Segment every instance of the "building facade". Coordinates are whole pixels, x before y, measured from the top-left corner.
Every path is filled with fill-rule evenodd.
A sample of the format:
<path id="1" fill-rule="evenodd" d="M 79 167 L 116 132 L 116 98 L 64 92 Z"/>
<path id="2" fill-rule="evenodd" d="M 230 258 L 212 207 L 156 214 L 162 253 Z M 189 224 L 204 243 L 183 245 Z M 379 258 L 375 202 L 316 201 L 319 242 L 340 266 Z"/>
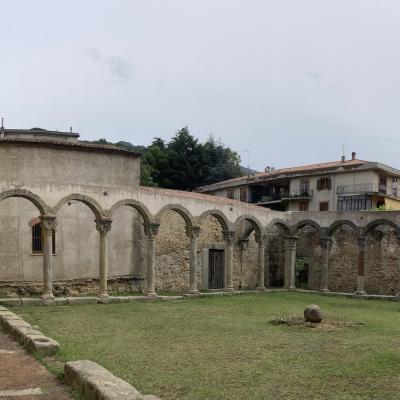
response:
<path id="1" fill-rule="evenodd" d="M 382 208 L 390 210 L 400 210 L 400 193 L 398 189 L 398 184 L 400 177 L 400 170 L 379 163 L 360 160 L 356 159 L 356 154 L 352 152 L 352 158 L 346 161 L 343 156 L 341 161 L 278 169 L 267 168 L 265 172 L 226 181 L 198 188 L 198 192 L 234 199 L 281 211 L 349 211 L 372 210 Z"/>
<path id="2" fill-rule="evenodd" d="M 107 145 L 101 145 L 78 141 L 78 134 L 47 131 L 35 128 L 27 131 L 2 129 L 0 137 L 0 296 L 20 296 L 41 295 L 45 298 L 92 293 L 106 298 L 108 292 L 141 291 L 149 296 L 155 296 L 157 290 L 197 293 L 201 289 L 207 290 L 264 289 L 268 287 L 306 287 L 317 290 L 353 291 L 386 294 L 400 294 L 400 257 L 398 247 L 400 235 L 400 212 L 348 212 L 344 217 L 342 212 L 280 212 L 232 199 L 204 194 L 143 187 L 139 186 L 140 158 L 135 153 Z"/>

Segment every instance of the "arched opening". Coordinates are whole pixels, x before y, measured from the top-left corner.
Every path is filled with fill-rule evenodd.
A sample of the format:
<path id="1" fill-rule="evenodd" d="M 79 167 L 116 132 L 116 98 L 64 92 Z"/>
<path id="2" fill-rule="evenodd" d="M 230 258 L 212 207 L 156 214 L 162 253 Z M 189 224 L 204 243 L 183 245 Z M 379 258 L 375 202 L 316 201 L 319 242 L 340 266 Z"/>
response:
<path id="1" fill-rule="evenodd" d="M 334 292 L 353 293 L 357 290 L 357 269 L 359 253 L 359 249 L 357 241 L 358 233 L 356 228 L 353 224 L 345 223 L 340 223 L 333 228 L 331 227 L 330 232 L 332 243 L 329 260 L 328 276 L 329 290 Z"/>
<path id="2" fill-rule="evenodd" d="M 234 269 L 234 281 L 238 282 L 238 290 L 244 290 L 249 289 L 253 290 L 260 286 L 265 287 L 268 282 L 266 284 L 266 272 L 267 272 L 265 254 L 264 255 L 264 265 L 261 272 L 263 275 L 262 282 L 259 282 L 259 259 L 258 244 L 256 238 L 257 234 L 259 241 L 262 230 L 261 224 L 253 218 L 243 216 L 236 221 L 235 225 L 235 229 L 237 233 L 238 245 L 235 251 L 239 264 L 239 268 Z"/>
<path id="3" fill-rule="evenodd" d="M 220 290 L 225 287 L 226 269 L 226 243 L 224 239 L 224 232 L 230 231 L 230 227 L 225 217 L 222 213 L 209 210 L 200 217 L 201 230 L 198 242 L 198 248 L 200 255 L 201 268 L 198 275 L 198 279 L 201 283 L 201 288 L 209 290 Z M 236 288 L 240 285 L 237 279 L 240 274 L 238 270 L 240 269 L 239 262 L 238 253 L 234 254 L 233 269 L 233 277 L 236 277 L 233 283 Z"/>
<path id="4" fill-rule="evenodd" d="M 155 275 L 155 281 L 156 291 L 163 291 L 183 293 L 189 291 L 190 273 L 190 238 L 188 237 L 187 224 L 192 225 L 188 215 L 174 209 L 165 209 L 157 218 L 160 223 L 158 234 L 156 238 L 156 252 Z"/>
<path id="5" fill-rule="evenodd" d="M 74 197 L 70 196 L 56 206 L 57 216 L 57 255 L 53 265 L 53 290 L 55 295 L 62 295 L 97 294 L 99 286 L 99 236 L 94 220 L 100 216 L 100 212 L 92 204 L 82 200 L 80 197 Z"/>
<path id="6" fill-rule="evenodd" d="M 0 297 L 16 296 L 23 295 L 28 296 L 41 294 L 43 289 L 43 252 L 33 252 L 32 229 L 31 221 L 38 222 L 40 228 L 40 221 L 39 216 L 45 211 L 43 207 L 38 207 L 37 201 L 32 201 L 29 197 L 23 196 L 9 196 L 0 200 L 0 217 L 2 229 L 0 231 L 0 281 L 2 284 L 0 288 Z"/>
<path id="7" fill-rule="evenodd" d="M 365 251 L 365 289 L 366 293 L 384 295 L 394 295 L 399 292 L 400 282 L 398 239 L 398 233 L 397 226 L 391 222 L 381 221 L 376 221 L 367 228 L 366 233 L 367 239 Z"/>
<path id="8" fill-rule="evenodd" d="M 319 290 L 321 287 L 321 265 L 320 230 L 318 226 L 311 223 L 305 222 L 297 226 L 296 235 L 298 236 L 296 252 L 295 275 L 295 284 L 296 288 Z"/>
<path id="9" fill-rule="evenodd" d="M 274 221 L 268 226 L 267 235 L 267 240 L 266 247 L 267 251 L 266 256 L 266 264 L 269 268 L 266 268 L 266 287 L 277 288 L 284 287 L 285 283 L 285 260 L 286 256 L 285 247 L 285 239 L 290 233 L 289 227 L 281 221 Z"/>

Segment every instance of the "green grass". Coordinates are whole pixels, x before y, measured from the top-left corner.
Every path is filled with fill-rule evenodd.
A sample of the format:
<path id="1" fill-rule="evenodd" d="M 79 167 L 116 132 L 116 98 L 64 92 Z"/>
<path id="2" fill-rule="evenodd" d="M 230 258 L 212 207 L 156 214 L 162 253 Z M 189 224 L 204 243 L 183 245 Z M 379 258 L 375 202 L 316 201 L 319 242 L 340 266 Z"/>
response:
<path id="1" fill-rule="evenodd" d="M 260 399 L 333 399 L 337 400 L 372 399 L 387 400 L 400 398 L 400 305 L 396 303 L 370 300 L 349 299 L 298 293 L 269 293 L 227 297 L 220 296 L 172 302 L 128 303 L 88 306 L 26 307 L 17 310 L 24 318 L 61 343 L 61 358 L 67 360 L 89 359 L 97 362 L 130 383 L 145 394 L 157 394 L 164 400 L 186 399 L 190 400 L 209 399 L 227 400 Z M 316 302 L 331 320 L 359 321 L 362 325 L 329 329 L 314 329 L 303 326 L 284 326 L 270 324 L 270 320 L 289 315 L 301 315 L 305 305 Z"/>

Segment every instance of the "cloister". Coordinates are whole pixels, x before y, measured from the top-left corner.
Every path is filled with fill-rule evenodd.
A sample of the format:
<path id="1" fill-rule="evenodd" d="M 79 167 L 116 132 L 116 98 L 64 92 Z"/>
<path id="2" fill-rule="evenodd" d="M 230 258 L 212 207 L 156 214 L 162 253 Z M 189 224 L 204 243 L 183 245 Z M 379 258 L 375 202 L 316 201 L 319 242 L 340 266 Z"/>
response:
<path id="1" fill-rule="evenodd" d="M 156 296 L 154 281 L 155 261 L 155 245 L 161 218 L 167 212 L 171 210 L 177 212 L 185 222 L 186 233 L 190 240 L 190 293 L 198 293 L 197 273 L 198 239 L 204 218 L 211 216 L 215 217 L 222 229 L 225 246 L 225 262 L 224 291 L 233 291 L 232 267 L 234 247 L 242 237 L 247 237 L 254 231 L 258 248 L 257 271 L 257 290 L 265 290 L 265 254 L 268 250 L 266 243 L 267 232 L 275 225 L 284 231 L 285 239 L 285 287 L 291 289 L 295 288 L 295 272 L 297 233 L 304 226 L 310 225 L 319 233 L 322 258 L 321 269 L 321 291 L 328 291 L 329 256 L 333 235 L 339 227 L 346 225 L 352 229 L 357 238 L 358 254 L 357 294 L 364 295 L 365 263 L 365 251 L 367 234 L 382 224 L 389 227 L 395 232 L 400 244 L 400 212 L 386 212 L 382 211 L 370 212 L 276 212 L 236 201 L 193 193 L 142 187 L 131 190 L 90 191 L 81 186 L 53 189 L 47 185 L 33 184 L 23 188 L 16 188 L 6 184 L 1 187 L 0 201 L 11 198 L 23 198 L 34 204 L 38 210 L 43 229 L 43 298 L 53 298 L 52 281 L 52 231 L 56 228 L 58 214 L 63 206 L 72 201 L 77 201 L 86 205 L 93 213 L 95 225 L 99 235 L 99 297 L 108 297 L 107 277 L 108 272 L 107 238 L 112 226 L 114 213 L 122 206 L 133 207 L 142 216 L 147 245 L 146 296 Z"/>

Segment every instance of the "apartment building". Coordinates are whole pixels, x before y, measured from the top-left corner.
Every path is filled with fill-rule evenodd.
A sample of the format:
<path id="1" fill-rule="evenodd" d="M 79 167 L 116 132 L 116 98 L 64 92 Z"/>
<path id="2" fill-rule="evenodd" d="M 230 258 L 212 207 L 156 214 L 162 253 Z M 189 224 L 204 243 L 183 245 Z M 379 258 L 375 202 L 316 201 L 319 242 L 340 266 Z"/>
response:
<path id="1" fill-rule="evenodd" d="M 357 159 L 354 151 L 350 160 L 346 160 L 344 156 L 338 161 L 276 169 L 267 167 L 265 172 L 233 179 L 198 188 L 198 192 L 234 199 L 281 211 L 342 211 L 371 210 L 383 207 L 390 210 L 400 210 L 400 194 L 398 188 L 398 183 L 400 179 L 400 170 L 388 166 L 377 162 L 366 161 Z"/>

